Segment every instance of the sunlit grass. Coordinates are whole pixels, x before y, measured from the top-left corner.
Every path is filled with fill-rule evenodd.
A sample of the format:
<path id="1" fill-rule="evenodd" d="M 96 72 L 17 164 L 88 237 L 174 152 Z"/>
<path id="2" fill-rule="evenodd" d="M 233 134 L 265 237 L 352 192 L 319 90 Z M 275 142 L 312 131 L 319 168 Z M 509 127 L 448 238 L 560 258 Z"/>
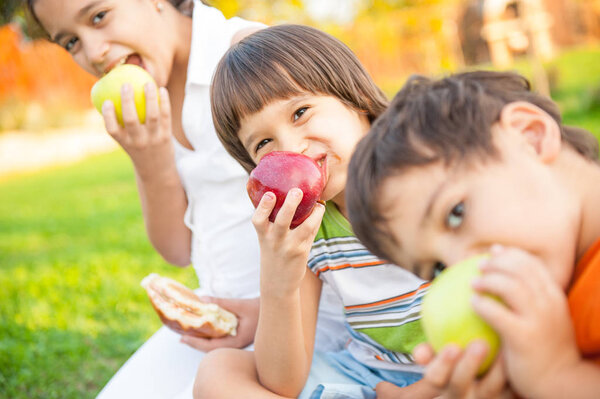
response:
<path id="1" fill-rule="evenodd" d="M 198 285 L 192 269 L 180 269 L 167 265 L 153 250 L 146 239 L 132 170 L 126 157 L 121 151 L 110 154 L 93 158 L 73 166 L 10 179 L 0 183 L 0 311 L 0 397 L 15 398 L 75 398 L 94 397 L 118 367 L 161 325 L 138 282 L 149 272 L 158 272 L 176 278 L 192 287 Z"/>

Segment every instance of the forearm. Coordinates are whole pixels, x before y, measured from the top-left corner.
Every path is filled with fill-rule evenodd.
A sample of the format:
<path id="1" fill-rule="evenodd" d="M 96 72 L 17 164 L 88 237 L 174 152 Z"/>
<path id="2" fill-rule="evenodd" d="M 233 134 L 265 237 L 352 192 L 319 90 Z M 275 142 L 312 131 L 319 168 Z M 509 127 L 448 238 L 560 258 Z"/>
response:
<path id="1" fill-rule="evenodd" d="M 136 178 L 146 230 L 150 241 L 159 254 L 168 262 L 180 266 L 185 266 L 190 263 L 191 247 L 191 232 L 184 222 L 184 215 L 187 208 L 187 198 L 174 163 L 163 169 L 155 168 L 154 173 L 144 173 L 142 169 L 136 168 Z"/>
<path id="2" fill-rule="evenodd" d="M 312 358 L 312 345 L 306 345 L 305 334 L 302 321 L 301 298 L 299 290 L 284 297 L 274 297 L 262 292 L 258 326 L 255 341 L 255 350 L 257 370 L 260 383 L 270 390 L 280 395 L 294 397 L 298 395 L 305 383 Z"/>
<path id="3" fill-rule="evenodd" d="M 600 397 L 600 366 L 588 361 L 581 360 L 574 367 L 570 367 L 566 373 L 562 373 L 558 378 L 552 378 L 551 381 L 542 381 L 539 385 L 539 389 L 529 397 L 536 399 L 560 399 L 564 398 L 593 399 Z"/>

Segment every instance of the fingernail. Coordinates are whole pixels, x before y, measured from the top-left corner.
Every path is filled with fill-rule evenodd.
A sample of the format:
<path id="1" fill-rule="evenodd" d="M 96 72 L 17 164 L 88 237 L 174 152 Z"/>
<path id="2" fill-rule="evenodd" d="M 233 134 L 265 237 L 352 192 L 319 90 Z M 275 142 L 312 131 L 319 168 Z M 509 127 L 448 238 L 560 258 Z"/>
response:
<path id="1" fill-rule="evenodd" d="M 106 100 L 102 105 L 102 110 L 105 111 L 109 111 L 113 109 L 113 104 L 111 100 Z"/>
<path id="2" fill-rule="evenodd" d="M 127 83 L 126 83 L 122 85 L 121 90 L 121 94 L 123 95 L 127 95 L 131 93 L 132 89 L 131 85 Z"/>
<path id="3" fill-rule="evenodd" d="M 144 85 L 144 89 L 146 93 L 155 93 L 154 86 L 152 82 L 149 82 Z"/>
<path id="4" fill-rule="evenodd" d="M 295 198 L 300 198 L 298 197 L 302 196 L 302 191 L 298 188 L 292 188 L 289 192 L 289 194 L 293 196 Z"/>
<path id="5" fill-rule="evenodd" d="M 502 245 L 498 244 L 493 244 L 490 249 L 490 253 L 496 255 L 503 251 L 504 247 Z"/>
<path id="6" fill-rule="evenodd" d="M 264 199 L 270 201 L 274 199 L 275 197 L 275 196 L 272 192 L 268 192 L 263 195 L 263 197 Z"/>

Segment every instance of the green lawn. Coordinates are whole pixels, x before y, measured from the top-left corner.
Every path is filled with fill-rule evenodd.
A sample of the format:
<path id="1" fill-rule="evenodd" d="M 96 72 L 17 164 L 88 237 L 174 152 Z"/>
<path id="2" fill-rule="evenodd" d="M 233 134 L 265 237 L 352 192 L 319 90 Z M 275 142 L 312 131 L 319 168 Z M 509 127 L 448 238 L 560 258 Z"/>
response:
<path id="1" fill-rule="evenodd" d="M 153 251 L 146 238 L 131 165 L 124 152 L 117 152 L 92 158 L 74 165 L 6 179 L 0 181 L 0 398 L 93 398 L 118 367 L 161 325 L 138 282 L 151 271 L 171 276 L 193 287 L 198 285 L 192 268 L 180 269 L 168 265 Z M 599 135 L 600 128 L 600 47 L 566 51 L 547 67 L 554 71 L 555 84 L 552 97 L 559 102 L 567 123 L 582 126 Z M 527 75 L 527 63 L 516 66 Z"/>
<path id="2" fill-rule="evenodd" d="M 157 272 L 176 278 L 192 287 L 198 285 L 192 268 L 181 269 L 168 265 L 155 253 L 146 239 L 132 169 L 126 156 L 120 151 L 90 159 L 72 166 L 9 179 L 0 183 L 0 398 L 94 398 L 118 367 L 161 325 L 139 283 L 149 272 Z"/>

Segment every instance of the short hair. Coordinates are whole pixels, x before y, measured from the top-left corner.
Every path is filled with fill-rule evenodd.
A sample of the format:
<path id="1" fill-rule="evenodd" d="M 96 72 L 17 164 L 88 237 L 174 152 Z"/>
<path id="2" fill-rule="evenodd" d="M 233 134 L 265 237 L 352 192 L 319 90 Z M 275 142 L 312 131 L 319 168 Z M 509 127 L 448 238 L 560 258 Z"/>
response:
<path id="1" fill-rule="evenodd" d="M 223 57 L 217 67 L 212 81 L 211 104 L 214 124 L 219 138 L 228 152 L 249 172 L 256 166 L 238 137 L 242 118 L 257 112 L 272 101 L 289 98 L 305 92 L 336 97 L 347 106 L 365 113 L 371 122 L 385 110 L 389 101 L 375 84 L 353 52 L 343 43 L 329 34 L 308 26 L 286 24 L 266 28 L 253 33 L 232 46 Z"/>
<path id="2" fill-rule="evenodd" d="M 438 80 L 433 80 L 420 76 L 412 76 L 395 97 L 386 111 L 372 126 L 371 130 L 358 144 L 349 165 L 346 198 L 350 221 L 357 237 L 373 253 L 383 258 L 388 258 L 391 249 L 396 244 L 390 235 L 378 204 L 379 193 L 383 182 L 388 177 L 399 174 L 412 167 L 441 162 L 447 165 L 461 161 L 494 159 L 498 156 L 492 137 L 491 126 L 499 120 L 503 107 L 514 101 L 525 101 L 537 106 L 550 115 L 560 127 L 562 140 L 587 159 L 598 160 L 598 141 L 592 134 L 582 129 L 562 125 L 560 113 L 557 106 L 551 99 L 531 91 L 531 86 L 525 78 L 517 74 L 508 72 L 475 71 L 457 74 Z"/>

